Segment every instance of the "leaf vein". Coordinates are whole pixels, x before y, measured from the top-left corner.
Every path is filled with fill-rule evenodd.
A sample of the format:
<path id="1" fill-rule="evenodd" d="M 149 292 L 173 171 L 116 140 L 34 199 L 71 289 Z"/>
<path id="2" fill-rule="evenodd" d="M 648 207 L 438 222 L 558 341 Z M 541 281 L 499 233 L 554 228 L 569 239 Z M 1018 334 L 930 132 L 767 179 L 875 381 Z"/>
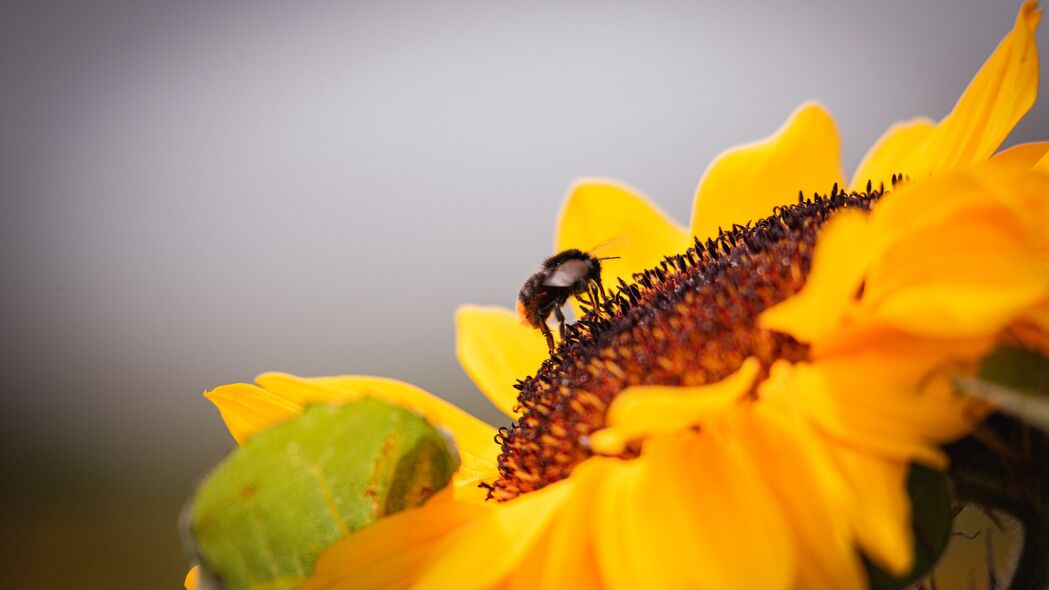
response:
<path id="1" fill-rule="evenodd" d="M 341 536 L 347 536 L 350 532 L 347 527 L 331 489 L 327 482 L 321 469 L 315 464 L 309 461 L 306 457 L 299 453 L 297 447 L 289 446 L 287 450 L 290 458 L 294 461 L 299 462 L 314 479 L 317 483 L 328 510 Z"/>

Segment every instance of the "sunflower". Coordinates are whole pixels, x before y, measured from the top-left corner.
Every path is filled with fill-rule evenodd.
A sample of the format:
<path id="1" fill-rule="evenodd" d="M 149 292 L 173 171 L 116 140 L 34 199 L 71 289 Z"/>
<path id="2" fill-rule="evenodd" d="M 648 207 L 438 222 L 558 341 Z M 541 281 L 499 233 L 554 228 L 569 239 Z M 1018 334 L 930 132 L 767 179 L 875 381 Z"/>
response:
<path id="1" fill-rule="evenodd" d="M 423 588 L 866 587 L 866 559 L 895 574 L 906 574 L 915 562 L 906 474 L 912 462 L 942 469 L 947 464 L 941 445 L 967 434 L 990 410 L 983 402 L 956 394 L 955 381 L 1002 341 L 1049 342 L 1049 142 L 994 153 L 1036 98 L 1038 64 L 1033 34 L 1041 14 L 1035 2 L 1022 6 L 1014 25 L 943 121 L 912 120 L 890 128 L 869 152 L 846 185 L 834 119 L 817 103 L 802 104 L 770 138 L 725 152 L 710 165 L 697 188 L 690 228 L 679 226 L 632 189 L 601 179 L 578 183 L 567 196 L 556 233 L 556 249 L 586 248 L 616 235 L 617 265 L 609 264 L 604 281 L 621 285 L 612 300 L 573 324 L 552 356 L 540 335 L 502 308 L 465 306 L 456 315 L 458 359 L 479 388 L 513 421 L 498 431 L 412 385 L 376 377 L 301 378 L 275 373 L 208 392 L 238 443 L 301 412 L 307 404 L 373 397 L 409 407 L 452 433 L 463 462 L 450 487 L 422 506 L 388 516 L 332 545 L 319 559 L 302 589 L 417 587 Z"/>

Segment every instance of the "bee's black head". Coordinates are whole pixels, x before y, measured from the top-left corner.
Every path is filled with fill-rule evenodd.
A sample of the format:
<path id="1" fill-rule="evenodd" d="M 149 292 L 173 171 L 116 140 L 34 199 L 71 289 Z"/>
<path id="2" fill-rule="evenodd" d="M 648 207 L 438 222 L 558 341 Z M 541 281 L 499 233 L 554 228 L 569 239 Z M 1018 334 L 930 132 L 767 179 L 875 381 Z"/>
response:
<path id="1" fill-rule="evenodd" d="M 599 276 L 600 275 L 601 267 L 600 259 L 593 257 L 587 257 L 586 261 L 592 275 L 595 274 Z"/>

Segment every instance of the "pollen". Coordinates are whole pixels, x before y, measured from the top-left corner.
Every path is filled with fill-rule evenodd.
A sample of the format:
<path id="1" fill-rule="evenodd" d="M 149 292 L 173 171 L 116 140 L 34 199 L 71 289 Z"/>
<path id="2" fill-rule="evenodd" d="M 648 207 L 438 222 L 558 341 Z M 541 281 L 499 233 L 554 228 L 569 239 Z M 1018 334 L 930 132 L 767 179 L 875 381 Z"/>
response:
<path id="1" fill-rule="evenodd" d="M 634 275 L 632 284 L 622 280 L 607 301 L 571 325 L 555 353 L 541 365 L 536 374 L 517 383 L 520 418 L 495 436 L 501 445 L 498 480 L 487 484 L 490 499 L 505 501 L 568 477 L 574 467 L 593 454 L 588 445 L 588 435 L 603 428 L 608 407 L 619 392 L 632 385 L 696 386 L 716 382 L 736 371 L 748 357 L 757 357 L 764 375 L 775 360 L 806 360 L 809 349 L 789 336 L 758 328 L 758 314 L 800 290 L 808 274 L 819 229 L 835 211 L 847 208 L 867 209 L 883 194 L 883 189 L 872 191 L 869 183 L 866 192 L 842 193 L 835 186 L 829 195 L 799 196 L 797 204 L 776 208 L 768 218 L 720 231 L 715 239 L 698 240 L 686 252 L 666 257 L 659 265 Z M 627 448 L 621 458 L 630 459 L 639 452 L 636 446 Z"/>

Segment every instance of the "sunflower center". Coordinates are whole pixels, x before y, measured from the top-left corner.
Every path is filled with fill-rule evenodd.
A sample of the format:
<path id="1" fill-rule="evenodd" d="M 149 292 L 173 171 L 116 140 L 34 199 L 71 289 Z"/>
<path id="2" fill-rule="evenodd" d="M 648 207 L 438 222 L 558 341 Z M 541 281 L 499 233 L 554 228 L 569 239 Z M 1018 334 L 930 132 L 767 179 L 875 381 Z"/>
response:
<path id="1" fill-rule="evenodd" d="M 543 363 L 537 374 L 518 383 L 521 417 L 511 425 L 500 429 L 499 479 L 487 485 L 491 499 L 507 500 L 566 478 L 574 467 L 592 455 L 586 437 L 604 427 L 609 404 L 623 389 L 635 385 L 695 386 L 716 382 L 736 371 L 751 355 L 759 360 L 764 374 L 776 359 L 805 360 L 808 348 L 789 336 L 757 327 L 759 313 L 797 292 L 805 283 L 819 229 L 834 211 L 849 207 L 869 208 L 882 192 L 838 193 L 836 185 L 829 196 L 799 197 L 799 203 L 775 209 L 773 216 L 719 233 L 718 238 L 695 242 L 686 252 L 665 258 L 657 267 L 635 274 L 632 285 L 622 281 L 610 301 L 573 324 L 555 354 Z M 636 457 L 637 447 L 625 451 L 623 458 Z"/>

